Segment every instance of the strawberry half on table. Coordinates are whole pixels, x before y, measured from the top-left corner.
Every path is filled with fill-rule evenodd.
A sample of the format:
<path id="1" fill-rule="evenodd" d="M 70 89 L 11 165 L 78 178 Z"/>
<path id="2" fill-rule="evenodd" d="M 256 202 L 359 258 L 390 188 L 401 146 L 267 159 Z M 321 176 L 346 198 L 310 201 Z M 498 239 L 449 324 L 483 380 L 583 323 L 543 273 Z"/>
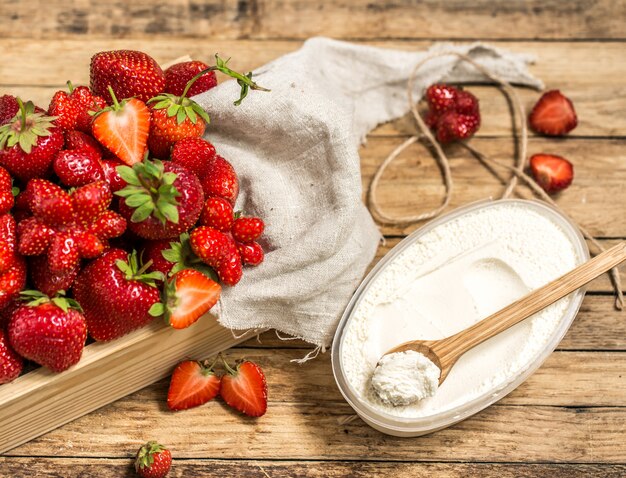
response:
<path id="1" fill-rule="evenodd" d="M 232 369 L 224 359 L 224 366 L 228 372 L 221 377 L 220 395 L 229 406 L 251 417 L 259 417 L 265 414 L 267 407 L 267 385 L 265 375 L 259 366 L 255 363 L 247 360 L 240 362 Z"/>
<path id="2" fill-rule="evenodd" d="M 555 193 L 564 190 L 572 183 L 574 175 L 574 171 L 572 163 L 560 156 L 548 154 L 535 154 L 530 159 L 530 169 L 533 177 L 538 184 L 548 193 Z"/>
<path id="3" fill-rule="evenodd" d="M 0 127 L 0 165 L 7 169 L 13 176 L 25 182 L 32 178 L 45 176 L 49 173 L 51 164 L 57 152 L 62 148 L 64 141 L 62 131 L 54 123 L 55 118 L 38 111 L 32 102 L 23 103 L 20 98 L 16 98 L 19 108 L 18 113 L 6 124 Z"/>
<path id="4" fill-rule="evenodd" d="M 167 399 L 167 405 L 170 410 L 176 411 L 188 409 L 202 405 L 213 399 L 218 395 L 220 388 L 220 378 L 213 370 L 213 365 L 196 361 L 188 360 L 178 364 L 173 373 L 170 382 Z"/>
<path id="5" fill-rule="evenodd" d="M 577 116 L 572 101 L 558 90 L 551 90 L 542 95 L 533 108 L 529 115 L 529 122 L 530 126 L 535 132 L 551 136 L 561 136 L 567 134 L 577 126 L 578 122 Z"/>
<path id="6" fill-rule="evenodd" d="M 154 318 L 163 314 L 163 306 L 160 301 L 160 296 L 156 281 L 164 279 L 160 272 L 147 272 L 149 263 L 140 266 L 139 259 L 136 252 L 129 253 L 121 249 L 110 249 L 83 269 L 78 276 L 74 285 L 74 295 L 83 308 L 90 335 L 97 341 L 107 341 L 120 337 L 151 322 Z"/>

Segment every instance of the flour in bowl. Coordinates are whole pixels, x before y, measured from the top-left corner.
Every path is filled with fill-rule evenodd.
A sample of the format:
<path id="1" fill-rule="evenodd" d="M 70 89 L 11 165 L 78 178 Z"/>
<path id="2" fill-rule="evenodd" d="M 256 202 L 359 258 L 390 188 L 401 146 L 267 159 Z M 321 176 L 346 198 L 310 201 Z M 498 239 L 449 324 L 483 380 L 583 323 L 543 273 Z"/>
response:
<path id="1" fill-rule="evenodd" d="M 434 395 L 413 403 L 396 406 L 392 400 L 381 399 L 372 386 L 372 377 L 377 363 L 388 350 L 408 340 L 435 340 L 450 336 L 472 325 L 533 290 L 557 278 L 575 267 L 580 260 L 570 237 L 555 220 L 539 208 L 521 201 L 505 202 L 494 203 L 462 214 L 431 229 L 386 265 L 364 291 L 346 324 L 339 353 L 343 373 L 351 387 L 361 400 L 376 410 L 397 417 L 423 417 L 454 409 L 478 397 L 496 393 L 522 373 L 541 352 L 557 328 L 568 307 L 571 296 L 563 299 L 506 331 L 474 348 L 461 357 Z"/>

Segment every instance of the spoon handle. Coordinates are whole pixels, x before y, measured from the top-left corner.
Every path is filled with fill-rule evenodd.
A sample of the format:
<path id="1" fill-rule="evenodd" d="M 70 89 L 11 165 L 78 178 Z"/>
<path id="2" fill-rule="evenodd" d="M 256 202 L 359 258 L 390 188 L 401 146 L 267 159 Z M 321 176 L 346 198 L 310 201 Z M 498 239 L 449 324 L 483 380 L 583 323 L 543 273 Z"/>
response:
<path id="1" fill-rule="evenodd" d="M 539 288 L 472 326 L 456 334 L 438 342 L 437 353 L 440 357 L 442 362 L 450 361 L 455 362 L 462 354 L 486 340 L 502 332 L 578 289 L 626 260 L 626 242 L 621 242 L 600 254 L 557 279 Z"/>

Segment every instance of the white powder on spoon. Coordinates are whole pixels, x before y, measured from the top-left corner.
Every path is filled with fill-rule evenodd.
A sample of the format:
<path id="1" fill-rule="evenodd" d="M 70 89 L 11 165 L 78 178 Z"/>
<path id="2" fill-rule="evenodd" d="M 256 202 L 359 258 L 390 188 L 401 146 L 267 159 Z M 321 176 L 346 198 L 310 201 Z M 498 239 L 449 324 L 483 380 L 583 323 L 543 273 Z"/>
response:
<path id="1" fill-rule="evenodd" d="M 429 231 L 390 262 L 372 282 L 355 307 L 344 332 L 340 352 L 342 370 L 351 387 L 362 400 L 378 411 L 400 417 L 422 417 L 452 409 L 484 394 L 495 393 L 522 373 L 542 350 L 561 320 L 569 304 L 568 296 L 521 323 L 476 347 L 461 357 L 433 396 L 410 404 L 397 406 L 379 397 L 372 385 L 372 377 L 377 363 L 388 350 L 408 340 L 433 340 L 445 338 L 470 326 L 533 290 L 555 279 L 576 266 L 579 260 L 572 242 L 561 226 L 540 208 L 521 202 L 498 202 L 464 214 Z"/>

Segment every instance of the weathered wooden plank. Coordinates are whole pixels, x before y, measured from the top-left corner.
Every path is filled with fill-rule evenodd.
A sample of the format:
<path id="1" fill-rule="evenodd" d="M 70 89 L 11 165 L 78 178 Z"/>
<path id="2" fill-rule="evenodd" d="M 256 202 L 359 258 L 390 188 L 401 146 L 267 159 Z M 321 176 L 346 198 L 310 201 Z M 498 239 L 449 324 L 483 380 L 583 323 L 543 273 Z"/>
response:
<path id="1" fill-rule="evenodd" d="M 179 458 L 263 459 L 398 460 L 414 457 L 437 461 L 535 462 L 623 463 L 623 444 L 626 440 L 626 408 L 571 408 L 535 406 L 493 406 L 456 426 L 416 439 L 403 439 L 384 435 L 366 426 L 358 419 L 345 423 L 354 414 L 346 402 L 272 402 L 266 416 L 255 420 L 241 418 L 217 403 L 180 414 L 162 413 L 164 403 L 151 400 L 123 409 L 117 404 L 84 417 L 10 452 L 9 456 L 125 457 L 147 438 L 165 441 L 176 450 Z"/>
<path id="2" fill-rule="evenodd" d="M 174 449 L 174 459 L 169 478 L 182 477 L 207 478 L 211 477 L 236 478 L 244 477 L 249 478 L 362 478 L 376 476 L 392 476 L 396 478 L 464 478 L 474 476 L 485 478 L 616 478 L 623 477 L 626 472 L 626 465 L 552 464 L 433 463 L 417 463 L 298 461 L 191 460 L 177 461 Z M 126 459 L 106 459 L 38 458 L 34 460 L 27 458 L 0 458 L 0 468 L 12 478 L 23 478 L 35 476 L 42 478 L 84 478 L 96 476 L 100 478 L 132 478 L 136 476 L 132 468 L 132 458 Z M 406 460 L 416 459 L 413 455 Z"/>
<path id="3" fill-rule="evenodd" d="M 428 38 L 461 39 L 467 38 L 540 39 L 625 38 L 622 20 L 626 14 L 625 3 L 602 0 L 591 2 L 544 2 L 537 0 L 522 2 L 479 0 L 469 3 L 463 0 L 414 2 L 409 0 L 389 2 L 372 2 L 368 0 L 347 0 L 328 2 L 305 2 L 297 0 L 254 0 L 238 1 L 198 0 L 191 2 L 180 0 L 161 1 L 157 4 L 147 1 L 124 2 L 120 0 L 104 3 L 93 0 L 67 3 L 60 0 L 27 2 L 1 1 L 0 8 L 9 19 L 1 23 L 0 36 L 46 38 L 91 36 L 106 37 L 184 36 L 206 38 L 306 38 L 320 33 L 339 38 Z M 511 28 L 522 23 L 525 28 Z"/>
<path id="4" fill-rule="evenodd" d="M 165 41 L 152 39 L 138 40 L 59 40 L 55 38 L 45 41 L 23 41 L 12 39 L 0 39 L 0 47 L 3 51 L 3 61 L 0 65 L 0 91 L 21 95 L 46 107 L 55 89 L 63 87 L 66 80 L 71 79 L 75 84 L 87 82 L 89 59 L 93 53 L 104 49 L 132 48 L 145 50 L 163 63 L 186 54 L 209 62 L 215 52 L 232 57 L 233 67 L 244 70 L 257 67 L 279 56 L 296 49 L 302 44 L 298 41 L 212 41 L 205 44 L 191 39 L 173 39 Z M 574 100 L 579 118 L 579 126 L 572 132 L 572 136 L 600 136 L 623 135 L 626 130 L 626 88 L 622 80 L 626 75 L 626 63 L 622 61 L 626 51 L 626 44 L 612 42 L 599 44 L 590 42 L 566 43 L 506 42 L 500 46 L 511 50 L 536 54 L 538 60 L 531 70 L 546 82 L 547 88 L 560 88 Z M 471 86 L 471 91 L 477 94 L 481 102 L 482 124 L 479 135 L 510 135 L 509 111 L 504 97 L 491 87 Z M 412 133 L 415 129 L 412 121 L 408 117 L 377 129 L 375 135 L 394 135 Z M 429 42 L 391 42 L 372 42 L 377 45 L 408 50 L 425 49 Z M 531 108 L 539 95 L 534 91 L 518 89 L 525 107 Z"/>
<path id="5" fill-rule="evenodd" d="M 551 140 L 544 138 L 534 138 L 529 141 L 529 153 L 549 152 L 561 155 L 573 162 L 575 170 L 575 178 L 572 186 L 555 198 L 558 204 L 573 218 L 595 235 L 603 237 L 622 237 L 626 231 L 626 217 L 619 206 L 626 202 L 626 157 L 623 140 Z M 413 145 L 391 165 L 379 184 L 378 195 L 382 208 L 393 215 L 407 215 L 434 208 L 441 203 L 444 190 L 438 167 L 434 159 L 422 145 Z M 451 162 L 452 175 L 455 181 L 453 197 L 448 210 L 471 202 L 500 196 L 505 187 L 462 147 L 451 144 L 446 150 Z M 368 187 L 375 170 L 383 160 L 401 141 L 396 138 L 372 138 L 361 150 L 361 162 L 364 191 Z M 513 143 L 505 138 L 476 138 L 471 141 L 473 146 L 487 156 L 507 164 L 513 164 Z M 419 225 L 407 226 L 386 226 L 381 229 L 385 235 L 404 235 L 416 229 Z M 522 197 L 532 197 L 527 193 Z"/>

